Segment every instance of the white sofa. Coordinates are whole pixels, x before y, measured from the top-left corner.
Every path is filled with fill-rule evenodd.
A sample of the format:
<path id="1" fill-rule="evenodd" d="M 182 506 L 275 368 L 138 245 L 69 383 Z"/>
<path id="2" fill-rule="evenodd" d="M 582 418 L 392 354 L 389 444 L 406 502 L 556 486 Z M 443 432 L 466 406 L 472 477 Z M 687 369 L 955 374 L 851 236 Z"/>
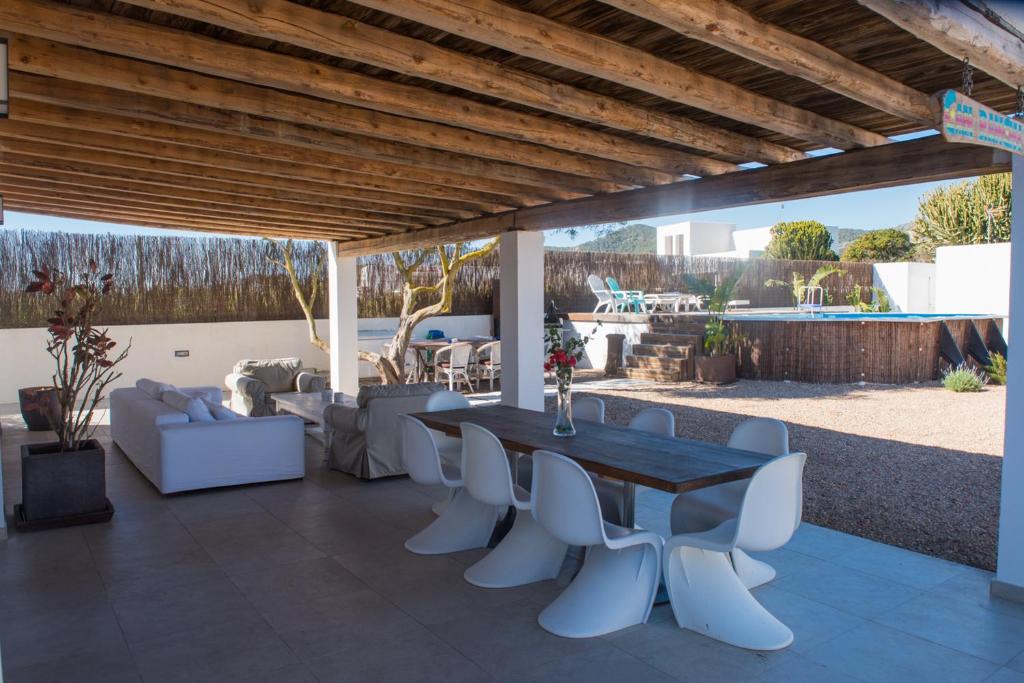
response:
<path id="1" fill-rule="evenodd" d="M 133 387 L 113 390 L 110 394 L 110 415 L 112 439 L 143 474 L 164 494 L 205 488 L 299 478 L 304 477 L 304 423 L 298 416 L 278 416 L 192 423 L 185 414 Z M 222 399 L 221 389 L 214 387 L 194 387 L 180 390 L 219 403 Z"/>

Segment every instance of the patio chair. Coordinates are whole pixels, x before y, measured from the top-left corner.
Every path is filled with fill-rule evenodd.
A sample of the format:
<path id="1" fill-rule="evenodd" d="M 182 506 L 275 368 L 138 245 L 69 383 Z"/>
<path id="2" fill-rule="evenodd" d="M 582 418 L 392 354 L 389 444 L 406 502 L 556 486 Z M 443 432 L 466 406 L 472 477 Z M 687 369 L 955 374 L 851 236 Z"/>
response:
<path id="1" fill-rule="evenodd" d="M 230 406 L 233 411 L 241 415 L 255 417 L 274 415 L 276 406 L 272 394 L 289 392 L 318 393 L 326 388 L 327 381 L 325 377 L 305 371 L 301 359 L 296 357 L 263 360 L 246 359 L 238 361 L 233 368 L 232 373 L 225 377 L 225 384 L 231 392 Z"/>
<path id="2" fill-rule="evenodd" d="M 780 548 L 788 542 L 799 524 L 802 505 L 802 475 L 806 459 L 804 453 L 794 453 L 777 458 L 760 467 L 751 479 L 737 515 L 706 531 L 674 535 L 666 543 L 664 551 L 664 580 L 678 626 L 736 646 L 754 650 L 776 650 L 788 646 L 793 640 L 792 631 L 765 609 L 753 596 L 734 570 L 728 554 L 735 550 L 768 551 Z"/>
<path id="3" fill-rule="evenodd" d="M 494 392 L 494 382 L 495 378 L 500 378 L 501 370 L 501 341 L 495 341 L 481 345 L 476 351 L 476 355 L 477 361 L 474 365 L 474 373 L 478 388 L 482 378 L 485 377 L 489 380 L 489 385 L 490 391 Z"/>
<path id="4" fill-rule="evenodd" d="M 486 588 L 504 588 L 524 585 L 557 577 L 568 549 L 566 543 L 554 537 L 533 518 L 530 492 L 514 484 L 508 455 L 498 438 L 482 427 L 469 423 L 461 423 L 463 450 L 462 474 L 465 490 L 479 502 L 503 509 L 514 508 L 515 519 L 507 535 L 483 558 L 464 571 L 464 578 L 471 584 Z"/>
<path id="5" fill-rule="evenodd" d="M 605 521 L 614 524 L 621 524 L 625 511 L 624 484 L 620 481 L 593 476 L 594 484 L 598 496 Z M 630 429 L 673 437 L 675 436 L 675 428 L 674 415 L 668 410 L 661 408 L 649 408 L 641 411 L 633 417 L 629 424 Z"/>
<path id="6" fill-rule="evenodd" d="M 466 408 L 470 407 L 469 401 L 462 393 L 446 390 L 431 394 L 427 400 L 423 412 L 433 412 Z M 461 438 L 448 435 L 436 430 L 430 430 L 441 458 L 446 462 L 457 467 L 461 467 L 462 451 L 462 442 Z M 435 514 L 440 515 L 455 493 L 455 489 L 449 489 L 449 494 L 447 498 L 434 503 L 432 509 Z"/>
<path id="7" fill-rule="evenodd" d="M 637 290 L 623 290 L 614 277 L 609 276 L 605 279 L 609 290 L 615 302 L 617 311 L 620 304 L 625 309 L 631 309 L 635 312 L 646 312 L 645 295 L 643 291 Z"/>
<path id="8" fill-rule="evenodd" d="M 671 507 L 670 520 L 672 534 L 697 533 L 712 529 L 727 520 L 737 516 L 746 490 L 751 480 L 750 478 L 707 487 L 676 496 Z M 740 423 L 733 431 L 727 444 L 730 447 L 775 456 L 783 456 L 789 454 L 788 429 L 782 421 L 770 418 L 751 418 Z M 775 578 L 777 572 L 771 565 L 751 557 L 742 550 L 736 549 L 730 553 L 730 560 L 737 574 L 746 587 L 751 589 L 769 582 Z"/>
<path id="9" fill-rule="evenodd" d="M 433 522 L 405 542 L 405 548 L 411 552 L 425 555 L 444 554 L 485 547 L 488 543 L 498 518 L 499 510 L 496 506 L 478 502 L 464 489 L 460 468 L 442 460 L 430 431 L 422 422 L 408 415 L 399 415 L 402 435 L 402 457 L 411 479 L 417 483 L 431 486 L 442 485 L 456 490 L 449 503 Z"/>
<path id="10" fill-rule="evenodd" d="M 575 461 L 555 453 L 540 450 L 533 452 L 535 476 L 532 494 L 533 513 L 538 522 L 553 536 L 568 544 L 587 547 L 584 564 L 567 588 L 539 614 L 538 622 L 542 628 L 559 636 L 573 638 L 595 637 L 648 621 L 659 583 L 662 538 L 653 532 L 620 527 L 603 521 L 600 507 L 590 476 Z"/>
<path id="11" fill-rule="evenodd" d="M 601 278 L 593 274 L 589 274 L 587 280 L 593 294 L 597 297 L 597 304 L 593 312 L 595 314 L 600 312 L 611 313 L 615 312 L 615 303 L 614 298 Z"/>
<path id="12" fill-rule="evenodd" d="M 474 387 L 470 372 L 470 368 L 473 355 L 473 344 L 466 342 L 456 342 L 443 347 L 436 351 L 434 359 L 434 380 L 440 383 L 447 377 L 449 390 L 455 390 L 456 385 L 461 387 L 464 382 L 472 391 Z"/>
<path id="13" fill-rule="evenodd" d="M 574 419 L 588 420 L 595 422 L 604 423 L 605 405 L 602 399 L 592 396 L 583 396 L 573 401 L 572 409 Z"/>

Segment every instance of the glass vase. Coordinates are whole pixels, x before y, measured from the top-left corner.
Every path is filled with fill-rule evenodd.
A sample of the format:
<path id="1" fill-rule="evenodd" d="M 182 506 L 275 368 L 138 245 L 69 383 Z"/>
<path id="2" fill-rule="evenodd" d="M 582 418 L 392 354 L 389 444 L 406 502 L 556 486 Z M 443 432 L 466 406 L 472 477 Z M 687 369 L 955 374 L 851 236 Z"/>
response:
<path id="1" fill-rule="evenodd" d="M 556 374 L 557 392 L 557 414 L 553 434 L 560 437 L 569 437 L 574 436 L 576 432 L 572 420 L 572 370 L 567 371 L 569 372 Z"/>

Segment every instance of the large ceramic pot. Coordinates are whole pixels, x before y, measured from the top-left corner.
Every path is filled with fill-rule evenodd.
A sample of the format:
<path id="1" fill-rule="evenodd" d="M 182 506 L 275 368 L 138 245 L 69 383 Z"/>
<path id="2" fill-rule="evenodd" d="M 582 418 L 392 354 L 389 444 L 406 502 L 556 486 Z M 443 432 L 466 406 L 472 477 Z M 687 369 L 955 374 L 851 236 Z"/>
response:
<path id="1" fill-rule="evenodd" d="M 22 503 L 15 508 L 15 520 L 18 527 L 25 530 L 39 529 L 107 521 L 112 517 L 113 508 L 105 494 L 105 451 L 96 440 L 87 440 L 78 451 L 61 452 L 57 443 L 29 444 L 21 445 L 22 485 Z"/>
<path id="2" fill-rule="evenodd" d="M 51 386 L 42 386 L 22 388 L 18 390 L 19 401 L 22 417 L 29 431 L 43 431 L 50 430 L 51 426 L 43 406 L 48 406 L 55 419 L 60 420 L 61 409 L 55 388 Z"/>
<path id="3" fill-rule="evenodd" d="M 732 354 L 717 356 L 698 355 L 695 359 L 696 371 L 696 378 L 698 382 L 706 383 L 725 384 L 736 382 L 736 356 Z"/>

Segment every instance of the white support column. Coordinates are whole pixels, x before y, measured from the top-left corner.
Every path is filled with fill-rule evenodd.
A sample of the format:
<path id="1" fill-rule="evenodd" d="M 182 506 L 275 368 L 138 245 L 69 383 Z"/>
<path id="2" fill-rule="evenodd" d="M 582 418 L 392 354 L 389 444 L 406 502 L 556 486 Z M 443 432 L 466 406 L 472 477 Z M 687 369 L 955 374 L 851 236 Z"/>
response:
<path id="1" fill-rule="evenodd" d="M 991 588 L 994 595 L 1024 602 L 1024 422 L 1021 418 L 1024 414 L 1024 356 L 1019 355 L 1024 349 L 1024 343 L 1021 349 L 1008 355 L 1004 453 L 1002 469 L 1001 497 L 997 565 L 997 574 Z M 1024 328 L 1024 157 L 1012 155 L 1013 184 L 1012 191 L 1011 261 L 1009 310 L 1011 325 Z"/>
<path id="2" fill-rule="evenodd" d="M 358 393 L 359 385 L 357 287 L 357 257 L 341 257 L 337 256 L 337 242 L 329 242 L 328 246 L 329 256 L 328 274 L 330 361 L 331 385 L 333 390 L 354 396 Z"/>
<path id="3" fill-rule="evenodd" d="M 503 404 L 542 411 L 544 407 L 543 347 L 544 287 L 544 238 L 541 232 L 513 231 L 502 235 L 500 245 L 500 335 L 502 346 L 501 396 Z"/>

